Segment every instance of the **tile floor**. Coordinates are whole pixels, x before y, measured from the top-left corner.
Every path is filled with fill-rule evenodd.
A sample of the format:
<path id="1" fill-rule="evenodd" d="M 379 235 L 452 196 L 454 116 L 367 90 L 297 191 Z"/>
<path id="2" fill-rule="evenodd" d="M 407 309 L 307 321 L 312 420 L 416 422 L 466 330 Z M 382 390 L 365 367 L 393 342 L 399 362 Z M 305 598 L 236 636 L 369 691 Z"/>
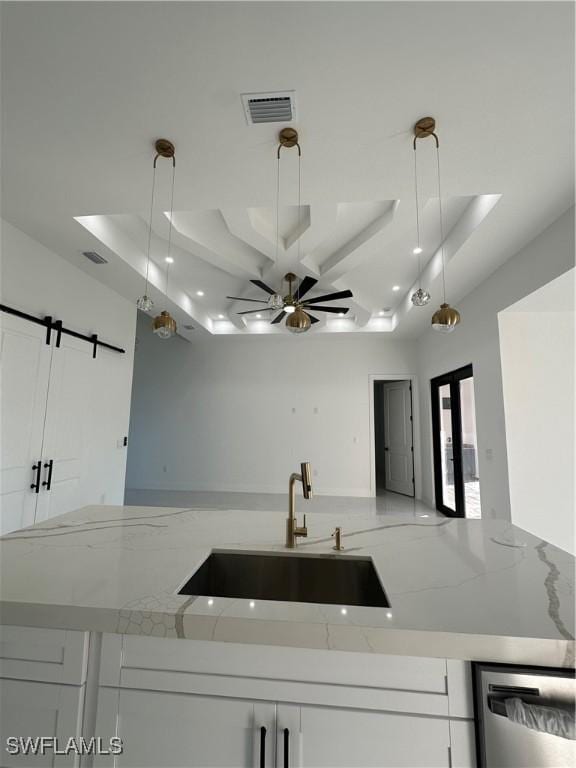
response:
<path id="1" fill-rule="evenodd" d="M 127 489 L 125 495 L 125 504 L 143 506 L 192 507 L 206 509 L 243 509 L 281 511 L 287 510 L 288 494 L 262 494 L 227 492 L 170 491 L 160 490 Z M 389 492 L 385 492 L 375 497 L 352 497 L 316 496 L 306 503 L 305 511 L 312 513 L 328 513 L 343 512 L 374 513 L 380 515 L 398 515 L 416 517 L 428 516 L 435 517 L 443 516 L 423 503 L 402 495 Z M 299 510 L 303 509 L 303 502 L 298 498 Z"/>

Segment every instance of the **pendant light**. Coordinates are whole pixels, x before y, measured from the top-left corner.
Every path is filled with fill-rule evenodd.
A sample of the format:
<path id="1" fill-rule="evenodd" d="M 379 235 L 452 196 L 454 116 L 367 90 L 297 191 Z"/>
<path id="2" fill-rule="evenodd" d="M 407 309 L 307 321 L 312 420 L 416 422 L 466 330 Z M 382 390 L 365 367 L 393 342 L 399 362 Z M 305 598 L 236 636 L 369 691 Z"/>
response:
<path id="1" fill-rule="evenodd" d="M 172 159 L 172 181 L 171 186 L 170 209 L 167 255 L 165 259 L 167 265 L 166 270 L 166 297 L 168 297 L 170 267 L 174 260 L 171 256 L 171 245 L 174 195 L 175 173 L 175 149 L 174 145 L 166 140 L 160 140 L 156 145 L 158 153 L 154 162 L 160 156 Z M 153 331 L 160 339 L 168 339 L 175 335 L 177 330 L 177 325 L 175 320 L 166 309 L 153 319 Z M 158 146 L 161 141 L 163 142 L 161 149 Z"/>
<path id="2" fill-rule="evenodd" d="M 417 139 L 431 136 L 435 139 L 436 149 L 437 171 L 438 199 L 441 261 L 442 273 L 443 300 L 439 308 L 434 314 L 431 321 L 432 329 L 442 333 L 451 333 L 460 322 L 461 318 L 458 310 L 450 306 L 446 300 L 446 286 L 444 240 L 441 179 L 440 164 L 439 141 L 435 129 L 435 119 L 431 117 L 426 117 L 419 120 L 414 126 L 414 146 L 416 146 Z"/>
<path id="3" fill-rule="evenodd" d="M 420 235 L 420 217 L 419 206 L 418 183 L 417 152 L 416 134 L 413 142 L 414 158 L 414 182 L 415 204 L 416 228 L 417 242 L 416 246 L 413 250 L 413 254 L 417 255 L 418 259 L 418 289 L 411 295 L 411 300 L 414 306 L 422 307 L 428 304 L 431 298 L 430 293 L 426 290 L 422 288 L 421 279 L 421 257 L 422 251 Z"/>

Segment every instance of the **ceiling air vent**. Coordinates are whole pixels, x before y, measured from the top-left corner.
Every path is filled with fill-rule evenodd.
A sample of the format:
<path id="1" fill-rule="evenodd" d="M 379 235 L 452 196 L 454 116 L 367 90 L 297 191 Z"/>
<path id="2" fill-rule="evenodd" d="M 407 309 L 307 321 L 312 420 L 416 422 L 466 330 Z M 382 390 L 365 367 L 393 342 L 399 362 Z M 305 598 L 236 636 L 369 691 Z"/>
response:
<path id="1" fill-rule="evenodd" d="M 96 264 L 104 264 L 109 262 L 106 259 L 96 252 L 92 251 L 85 251 L 81 254 L 91 261 Z"/>
<path id="2" fill-rule="evenodd" d="M 247 122 L 249 125 L 265 123 L 284 123 L 293 121 L 296 117 L 295 91 L 279 91 L 281 92 L 258 93 L 242 94 L 242 101 Z"/>

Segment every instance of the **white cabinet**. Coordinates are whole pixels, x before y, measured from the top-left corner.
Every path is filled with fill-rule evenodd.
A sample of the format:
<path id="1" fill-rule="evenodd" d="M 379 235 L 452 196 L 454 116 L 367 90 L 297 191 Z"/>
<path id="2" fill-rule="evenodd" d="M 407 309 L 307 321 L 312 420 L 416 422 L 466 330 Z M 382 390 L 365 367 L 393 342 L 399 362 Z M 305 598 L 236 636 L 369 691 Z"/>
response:
<path id="1" fill-rule="evenodd" d="M 101 757 L 96 760 L 95 766 L 113 766 L 117 768 L 184 768 L 208 768 L 224 766 L 242 768 L 260 764 L 260 739 L 262 738 L 264 766 L 273 766 L 274 732 L 274 705 L 239 699 L 123 689 L 100 689 L 96 733 L 107 738 L 114 734 L 123 740 L 123 754 L 115 757 Z M 267 729 L 261 736 L 261 728 Z"/>
<path id="2" fill-rule="evenodd" d="M 192 641 L 133 636 L 105 635 L 103 639 L 96 733 L 107 738 L 116 734 L 123 739 L 125 752 L 117 761 L 116 766 L 188 766 L 205 768 L 254 766 L 265 768 L 473 768 L 473 730 L 468 691 L 469 680 L 463 663 L 432 659 Z M 113 764 L 104 758 L 97 765 L 108 768 Z"/>
<path id="3" fill-rule="evenodd" d="M 277 714 L 278 726 L 277 766 L 284 768 L 300 767 L 313 768 L 409 768 L 447 768 L 450 764 L 450 736 L 448 719 L 434 718 L 390 712 L 375 712 L 360 710 L 313 706 L 279 705 Z"/>
<path id="4" fill-rule="evenodd" d="M 0 683 L 0 743 L 2 747 L 1 764 L 3 768 L 16 768 L 26 766 L 79 766 L 78 758 L 75 754 L 63 755 L 55 755 L 51 749 L 46 749 L 44 754 L 25 754 L 21 747 L 20 754 L 10 754 L 7 750 L 9 743 L 8 738 L 36 739 L 40 737 L 52 737 L 57 739 L 60 745 L 66 745 L 69 738 L 80 738 L 84 687 L 2 679 Z"/>
<path id="5" fill-rule="evenodd" d="M 48 341 L 48 328 L 11 315 L 1 314 L 1 362 L 2 370 L 0 456 L 1 480 L 0 535 L 19 529 L 89 504 L 121 503 L 121 496 L 108 497 L 110 488 L 122 490 L 126 451 L 117 444 L 127 431 L 126 401 L 129 397 L 129 380 L 120 354 L 100 346 L 94 359 L 92 344 L 63 333 L 57 346 L 57 332 L 52 330 Z"/>

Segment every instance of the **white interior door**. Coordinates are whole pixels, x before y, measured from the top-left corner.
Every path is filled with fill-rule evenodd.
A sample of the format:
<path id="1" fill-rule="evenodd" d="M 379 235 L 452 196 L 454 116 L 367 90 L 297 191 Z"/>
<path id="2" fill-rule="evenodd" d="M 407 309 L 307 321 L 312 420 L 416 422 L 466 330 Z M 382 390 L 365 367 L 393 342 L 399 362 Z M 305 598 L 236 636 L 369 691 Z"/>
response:
<path id="1" fill-rule="evenodd" d="M 0 384 L 1 421 L 0 440 L 0 535 L 31 525 L 35 522 L 37 500 L 41 497 L 31 486 L 37 480 L 37 470 L 32 469 L 42 461 L 42 444 L 52 349 L 46 342 L 46 328 L 10 315 L 2 315 L 0 350 L 1 371 Z"/>
<path id="2" fill-rule="evenodd" d="M 52 460 L 52 470 L 49 487 L 45 485 L 39 496 L 36 517 L 36 522 L 77 509 L 90 502 L 97 503 L 96 499 L 87 500 L 86 492 L 90 470 L 89 454 L 94 424 L 92 401 L 93 377 L 95 361 L 92 356 L 92 346 L 84 341 L 63 334 L 60 347 L 53 350 L 43 448 L 44 465 L 43 482 L 48 482 L 50 470 L 48 464 Z"/>
<path id="3" fill-rule="evenodd" d="M 385 486 L 387 490 L 407 495 L 414 496 L 414 471 L 413 448 L 412 409 L 411 381 L 398 381 L 396 382 L 386 382 L 383 387 L 384 431 L 385 469 Z"/>

